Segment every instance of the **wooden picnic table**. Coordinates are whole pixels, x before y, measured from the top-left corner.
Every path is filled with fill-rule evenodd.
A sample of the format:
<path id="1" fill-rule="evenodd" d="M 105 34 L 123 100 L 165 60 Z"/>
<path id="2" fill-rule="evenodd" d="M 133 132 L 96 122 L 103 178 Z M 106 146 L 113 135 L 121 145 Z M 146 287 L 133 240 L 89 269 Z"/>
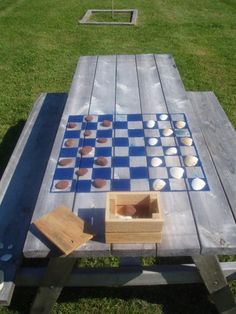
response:
<path id="1" fill-rule="evenodd" d="M 156 284 L 186 282 L 195 282 L 200 280 L 196 267 L 220 313 L 236 313 L 235 303 L 225 277 L 234 279 L 235 264 L 220 264 L 216 256 L 236 253 L 236 226 L 235 222 L 236 208 L 236 177 L 235 173 L 236 161 L 236 142 L 235 131 L 212 92 L 186 92 L 179 73 L 171 55 L 131 55 L 80 57 L 68 96 L 64 94 L 43 94 L 36 103 L 28 120 L 2 179 L 0 189 L 0 242 L 15 245 L 12 250 L 13 258 L 7 262 L 0 262 L 0 267 L 4 272 L 4 286 L 0 293 L 0 303 L 9 304 L 15 283 L 23 285 L 40 285 L 39 291 L 32 308 L 32 313 L 48 313 L 65 285 L 79 286 L 88 285 L 123 285 Z M 184 113 L 187 118 L 195 145 L 202 163 L 209 188 L 205 191 L 193 191 L 187 188 L 180 191 L 161 192 L 161 205 L 164 211 L 164 222 L 163 235 L 161 244 L 106 244 L 104 236 L 104 213 L 106 192 L 94 193 L 83 193 L 68 192 L 52 193 L 51 187 L 69 115 L 134 114 L 150 114 L 162 113 L 175 114 Z M 77 215 L 88 221 L 93 221 L 96 237 L 77 249 L 68 258 L 60 257 L 51 244 L 44 239 L 29 223 L 62 204 L 69 208 Z M 73 270 L 77 258 L 117 256 L 124 262 L 130 261 L 137 262 L 137 258 L 145 256 L 191 256 L 194 264 L 182 267 L 149 269 L 134 268 L 111 270 L 84 272 Z M 47 269 L 29 269 L 19 268 L 19 262 L 22 251 L 25 259 L 50 257 Z"/>

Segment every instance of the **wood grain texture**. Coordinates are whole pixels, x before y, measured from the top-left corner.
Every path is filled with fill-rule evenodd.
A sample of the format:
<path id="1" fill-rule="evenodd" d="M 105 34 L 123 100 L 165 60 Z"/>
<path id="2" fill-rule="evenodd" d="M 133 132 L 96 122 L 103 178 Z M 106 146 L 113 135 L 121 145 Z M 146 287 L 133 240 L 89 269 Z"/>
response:
<path id="1" fill-rule="evenodd" d="M 236 227 L 234 219 L 215 167 L 210 154 L 203 135 L 203 127 L 184 91 L 183 84 L 176 66 L 172 57 L 168 55 L 156 55 L 155 57 L 160 75 L 163 90 L 166 98 L 167 106 L 170 112 L 182 112 L 186 114 L 190 125 L 194 141 L 203 164 L 210 188 L 210 192 L 189 192 L 190 200 L 196 223 L 201 244 L 201 252 L 204 254 L 224 254 L 236 252 Z"/>
<path id="2" fill-rule="evenodd" d="M 234 128 L 228 119 L 224 111 L 213 92 L 188 92 L 188 96 L 190 99 L 194 110 L 202 126 L 202 131 L 210 153 L 223 187 L 234 216 L 236 219 L 236 141 L 236 133 Z"/>
<path id="3" fill-rule="evenodd" d="M 200 252 L 199 242 L 188 196 L 187 192 L 160 192 L 160 206 L 164 212 L 164 221 L 162 243 L 158 245 L 157 255 L 186 255 L 192 252 Z M 155 59 L 153 55 L 138 55 L 136 57 L 138 78 L 139 82 L 139 88 L 141 103 L 141 109 L 143 114 L 148 114 L 150 109 L 152 113 L 164 112 L 168 112 L 165 100 L 165 92 L 169 91 L 163 91 L 161 83 L 161 75 L 159 74 Z M 155 95 L 155 98 L 150 98 L 146 95 Z M 148 81 L 148 85 L 144 83 Z M 183 88 L 183 93 L 185 93 Z"/>
<path id="4" fill-rule="evenodd" d="M 78 247 L 82 245 L 92 238 L 94 234 L 86 225 L 83 220 L 73 214 L 70 209 L 63 206 L 60 206 L 47 214 L 36 220 L 32 222 L 44 235 L 66 255 L 67 255 L 74 251 Z"/>
<path id="5" fill-rule="evenodd" d="M 34 220 L 49 212 L 62 204 L 72 210 L 74 199 L 74 193 L 52 193 L 50 192 L 52 181 L 58 158 L 68 116 L 72 114 L 86 114 L 88 111 L 88 107 L 90 100 L 90 96 L 97 63 L 97 57 L 84 57 L 79 60 L 65 108 L 61 117 L 57 133 L 49 160 L 47 166 L 37 201 L 32 219 Z M 43 242 L 43 240 L 37 233 L 31 232 L 34 230 L 29 230 L 24 247 L 24 252 L 25 256 L 39 256 L 44 257 L 48 255 L 51 248 L 49 242 Z"/>
<path id="6" fill-rule="evenodd" d="M 2 263 L 1 268 L 4 272 L 4 278 L 6 283 L 0 293 L 0 303 L 9 303 L 12 295 L 14 284 L 14 279 L 17 266 L 20 262 L 22 254 L 22 250 L 32 214 L 34 209 L 46 166 L 48 161 L 60 118 L 62 112 L 67 98 L 67 94 L 41 94 L 35 103 L 32 111 L 27 121 L 24 129 L 19 139 L 2 179 L 0 191 L 1 198 L 0 211 L 0 242 L 4 243 L 4 250 L 1 250 L 1 254 L 10 253 L 13 255 L 11 260 L 7 263 Z M 13 248 L 9 251 L 7 247 L 13 244 Z"/>

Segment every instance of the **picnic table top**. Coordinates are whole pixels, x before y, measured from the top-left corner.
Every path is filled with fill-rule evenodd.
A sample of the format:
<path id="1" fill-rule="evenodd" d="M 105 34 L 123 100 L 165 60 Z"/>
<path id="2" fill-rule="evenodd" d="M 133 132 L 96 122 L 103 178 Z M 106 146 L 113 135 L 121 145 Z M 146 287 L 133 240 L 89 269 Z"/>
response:
<path id="1" fill-rule="evenodd" d="M 23 144 L 35 149 L 33 155 L 27 157 L 29 166 L 32 158 L 37 158 L 43 150 L 50 151 L 50 147 L 46 146 L 48 132 L 53 129 L 55 139 L 49 159 L 43 161 L 41 166 L 46 168 L 43 179 L 39 169 L 35 168 L 27 172 L 23 164 L 21 176 L 18 180 L 18 189 L 14 184 L 14 193 L 21 193 L 22 182 L 28 186 L 28 192 L 15 203 L 8 196 L 7 200 L 2 196 L 2 206 L 9 206 L 10 203 L 20 207 L 18 219 L 33 210 L 32 221 L 62 204 L 68 207 L 77 215 L 83 214 L 83 218 L 94 216 L 96 237 L 75 251 L 70 255 L 79 257 L 88 256 L 145 256 L 149 255 L 168 256 L 203 254 L 230 254 L 236 252 L 236 226 L 235 222 L 236 208 L 236 200 L 234 196 L 236 191 L 236 178 L 235 174 L 236 158 L 235 131 L 213 94 L 191 93 L 186 93 L 179 73 L 171 55 L 164 54 L 160 55 L 147 54 L 139 55 L 86 56 L 79 59 L 78 64 L 67 99 L 65 94 L 60 96 L 66 102 L 65 107 L 59 106 L 59 98 L 49 100 L 41 98 L 31 113 L 25 133 L 30 132 L 31 127 L 44 129 L 43 134 L 39 134 L 35 145 L 35 139 L 27 140 L 27 134 Z M 192 136 L 202 162 L 209 187 L 209 191 L 175 191 L 161 192 L 161 205 L 164 210 L 164 220 L 163 236 L 161 244 L 106 244 L 104 240 L 104 208 L 105 193 L 84 195 L 77 193 L 51 193 L 51 186 L 67 121 L 69 115 L 131 113 L 154 114 L 158 112 L 172 114 L 181 113 L 185 114 L 191 127 Z M 23 253 L 25 257 L 47 257 L 53 247 L 34 230 L 30 229 L 26 237 Z M 12 185 L 6 179 L 13 170 L 13 166 L 3 178 L 5 191 Z M 41 186 L 39 194 L 29 192 L 33 189 L 34 177 Z M 29 208 L 33 197 L 36 202 L 34 208 Z M 23 228 L 14 219 L 16 230 Z M 87 211 L 83 210 L 85 198 Z M 40 121 L 36 119 L 40 111 Z"/>

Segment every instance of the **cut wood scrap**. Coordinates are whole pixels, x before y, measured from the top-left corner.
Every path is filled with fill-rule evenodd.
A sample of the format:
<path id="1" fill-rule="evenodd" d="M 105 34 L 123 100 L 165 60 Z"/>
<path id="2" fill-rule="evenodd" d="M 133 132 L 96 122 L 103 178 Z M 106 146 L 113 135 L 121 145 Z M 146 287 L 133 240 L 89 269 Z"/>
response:
<path id="1" fill-rule="evenodd" d="M 70 254 L 72 252 L 78 247 L 85 243 L 92 238 L 95 234 L 87 224 L 80 218 L 74 215 L 69 209 L 64 206 L 60 206 L 49 213 L 34 221 L 33 220 L 33 224 L 42 232 L 44 236 L 48 239 L 55 245 L 66 255 Z"/>

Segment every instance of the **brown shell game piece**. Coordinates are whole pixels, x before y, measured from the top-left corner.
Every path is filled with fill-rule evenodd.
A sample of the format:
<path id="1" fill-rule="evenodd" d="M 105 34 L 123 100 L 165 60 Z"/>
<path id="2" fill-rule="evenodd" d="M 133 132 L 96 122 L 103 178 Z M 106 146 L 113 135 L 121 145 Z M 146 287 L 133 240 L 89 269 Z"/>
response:
<path id="1" fill-rule="evenodd" d="M 62 190 L 63 190 L 69 187 L 69 182 L 65 180 L 60 180 L 62 181 L 58 181 L 55 185 L 56 188 Z"/>
<path id="2" fill-rule="evenodd" d="M 73 122 L 70 122 L 67 124 L 67 128 L 72 129 L 77 127 L 77 123 Z"/>
<path id="3" fill-rule="evenodd" d="M 135 215 L 136 214 L 136 210 L 135 206 L 131 205 L 126 205 L 122 207 L 121 207 L 118 212 L 118 214 L 125 216 L 131 216 L 131 217 Z"/>
<path id="4" fill-rule="evenodd" d="M 85 130 L 84 132 L 84 136 L 87 137 L 91 135 L 92 134 L 91 130 Z"/>
<path id="5" fill-rule="evenodd" d="M 75 173 L 77 176 L 83 176 L 88 173 L 88 169 L 86 168 L 82 168 L 78 169 Z"/>
<path id="6" fill-rule="evenodd" d="M 103 157 L 98 157 L 95 161 L 96 165 L 103 166 L 105 166 L 109 163 L 108 162 L 107 158 Z"/>
<path id="7" fill-rule="evenodd" d="M 66 166 L 72 163 L 73 159 L 69 158 L 66 158 L 59 160 L 58 164 L 61 166 Z"/>
<path id="8" fill-rule="evenodd" d="M 103 144 L 107 142 L 109 140 L 106 138 L 99 138 L 98 137 L 97 142 Z"/>
<path id="9" fill-rule="evenodd" d="M 93 186 L 97 188 L 103 188 L 106 184 L 106 180 L 100 179 L 95 179 L 93 182 Z"/>
<path id="10" fill-rule="evenodd" d="M 65 141 L 65 146 L 67 147 L 71 147 L 75 146 L 76 141 L 73 139 L 69 139 Z"/>
<path id="11" fill-rule="evenodd" d="M 85 146 L 79 150 L 80 154 L 83 155 L 88 155 L 92 150 L 93 149 L 92 146 Z"/>
<path id="12" fill-rule="evenodd" d="M 102 122 L 102 126 L 105 127 L 110 127 L 111 125 L 111 121 L 109 120 L 105 120 Z"/>
<path id="13" fill-rule="evenodd" d="M 85 115 L 85 120 L 88 122 L 92 121 L 94 119 L 93 115 L 87 115 L 86 117 Z"/>

